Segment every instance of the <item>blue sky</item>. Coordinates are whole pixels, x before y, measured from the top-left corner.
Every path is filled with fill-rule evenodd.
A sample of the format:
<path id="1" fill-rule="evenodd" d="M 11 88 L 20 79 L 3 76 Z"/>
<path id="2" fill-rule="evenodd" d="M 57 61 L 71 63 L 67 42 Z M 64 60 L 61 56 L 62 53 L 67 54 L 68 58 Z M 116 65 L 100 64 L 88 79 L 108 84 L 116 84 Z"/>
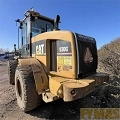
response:
<path id="1" fill-rule="evenodd" d="M 24 15 L 23 14 L 24 12 L 32 7 L 34 7 L 35 11 L 38 11 L 43 15 L 47 16 L 51 18 L 55 18 L 58 13 L 61 17 L 60 29 L 63 30 L 68 30 L 82 34 L 93 37 L 96 39 L 97 43 L 97 47 L 98 49 L 103 46 L 103 45 L 108 43 L 114 39 L 118 37 L 120 37 L 120 0 L 0 0 L 0 48 L 8 48 L 13 51 L 13 46 L 15 42 L 17 45 L 17 27 L 15 21 L 18 18 L 23 19 Z"/>

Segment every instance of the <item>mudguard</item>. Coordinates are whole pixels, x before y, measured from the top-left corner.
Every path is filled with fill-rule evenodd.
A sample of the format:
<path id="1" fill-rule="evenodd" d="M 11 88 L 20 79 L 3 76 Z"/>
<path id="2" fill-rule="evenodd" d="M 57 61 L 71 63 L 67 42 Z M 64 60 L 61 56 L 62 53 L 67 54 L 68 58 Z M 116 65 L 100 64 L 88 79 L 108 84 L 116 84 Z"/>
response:
<path id="1" fill-rule="evenodd" d="M 38 94 L 42 94 L 44 92 L 49 88 L 48 77 L 43 66 L 40 62 L 41 61 L 39 61 L 35 58 L 29 58 L 25 59 L 18 59 L 18 66 L 22 66 L 29 65 L 32 67 L 34 78 L 36 86 L 36 91 L 37 89 Z"/>

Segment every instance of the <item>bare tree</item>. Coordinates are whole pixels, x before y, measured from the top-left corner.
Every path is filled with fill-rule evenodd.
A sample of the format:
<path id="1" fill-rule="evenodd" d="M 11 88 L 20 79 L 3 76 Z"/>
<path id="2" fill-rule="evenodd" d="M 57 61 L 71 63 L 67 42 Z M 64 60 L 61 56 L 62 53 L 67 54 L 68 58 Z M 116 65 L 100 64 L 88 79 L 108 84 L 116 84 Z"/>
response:
<path id="1" fill-rule="evenodd" d="M 9 48 L 3 49 L 4 48 L 0 48 L 0 54 L 4 54 L 5 52 L 9 52 Z"/>
<path id="2" fill-rule="evenodd" d="M 9 52 L 10 51 L 8 47 L 7 49 L 6 47 L 5 52 Z"/>
<path id="3" fill-rule="evenodd" d="M 0 49 L 0 54 L 3 54 L 4 52 L 4 51 L 1 47 Z"/>

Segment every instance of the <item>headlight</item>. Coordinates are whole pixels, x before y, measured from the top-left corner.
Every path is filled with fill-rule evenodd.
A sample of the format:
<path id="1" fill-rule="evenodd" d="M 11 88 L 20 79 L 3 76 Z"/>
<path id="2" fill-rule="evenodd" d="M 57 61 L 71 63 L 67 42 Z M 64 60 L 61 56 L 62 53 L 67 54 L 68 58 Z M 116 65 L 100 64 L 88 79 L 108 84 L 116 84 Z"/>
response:
<path id="1" fill-rule="evenodd" d="M 71 90 L 70 94 L 71 92 L 71 95 L 75 96 L 76 94 L 75 90 Z"/>

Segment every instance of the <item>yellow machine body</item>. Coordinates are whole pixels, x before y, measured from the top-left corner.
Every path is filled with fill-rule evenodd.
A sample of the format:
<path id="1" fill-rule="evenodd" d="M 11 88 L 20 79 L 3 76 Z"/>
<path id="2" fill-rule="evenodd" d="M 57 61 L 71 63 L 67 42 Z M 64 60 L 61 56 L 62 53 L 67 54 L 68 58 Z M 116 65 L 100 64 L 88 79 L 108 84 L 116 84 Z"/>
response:
<path id="1" fill-rule="evenodd" d="M 18 65 L 21 66 L 27 65 L 31 65 L 33 72 L 34 77 L 36 85 L 36 89 L 38 93 L 38 94 L 42 94 L 42 97 L 45 102 L 51 102 L 59 98 L 63 98 L 64 101 L 72 101 L 85 96 L 91 92 L 95 90 L 95 87 L 100 85 L 109 80 L 109 76 L 107 74 L 97 73 L 83 79 L 76 79 L 77 77 L 77 65 L 76 60 L 77 62 L 76 45 L 74 38 L 75 40 L 73 33 L 69 31 L 58 31 L 60 30 L 56 31 L 46 32 L 38 35 L 32 38 L 32 58 L 20 59 L 18 59 L 19 63 Z M 52 55 L 51 57 L 50 50 L 50 42 L 53 41 L 62 41 L 60 40 L 64 41 L 69 42 L 71 46 L 71 53 L 68 57 L 67 55 L 60 56 L 56 54 L 57 56 L 57 62 L 56 71 L 52 71 L 51 68 L 51 62 L 50 62 Z M 55 49 L 54 47 L 54 51 L 57 51 L 56 47 Z M 42 48 L 45 47 L 44 49 Z M 44 41 L 44 45 L 43 43 Z M 45 53 L 44 51 L 45 49 Z"/>

